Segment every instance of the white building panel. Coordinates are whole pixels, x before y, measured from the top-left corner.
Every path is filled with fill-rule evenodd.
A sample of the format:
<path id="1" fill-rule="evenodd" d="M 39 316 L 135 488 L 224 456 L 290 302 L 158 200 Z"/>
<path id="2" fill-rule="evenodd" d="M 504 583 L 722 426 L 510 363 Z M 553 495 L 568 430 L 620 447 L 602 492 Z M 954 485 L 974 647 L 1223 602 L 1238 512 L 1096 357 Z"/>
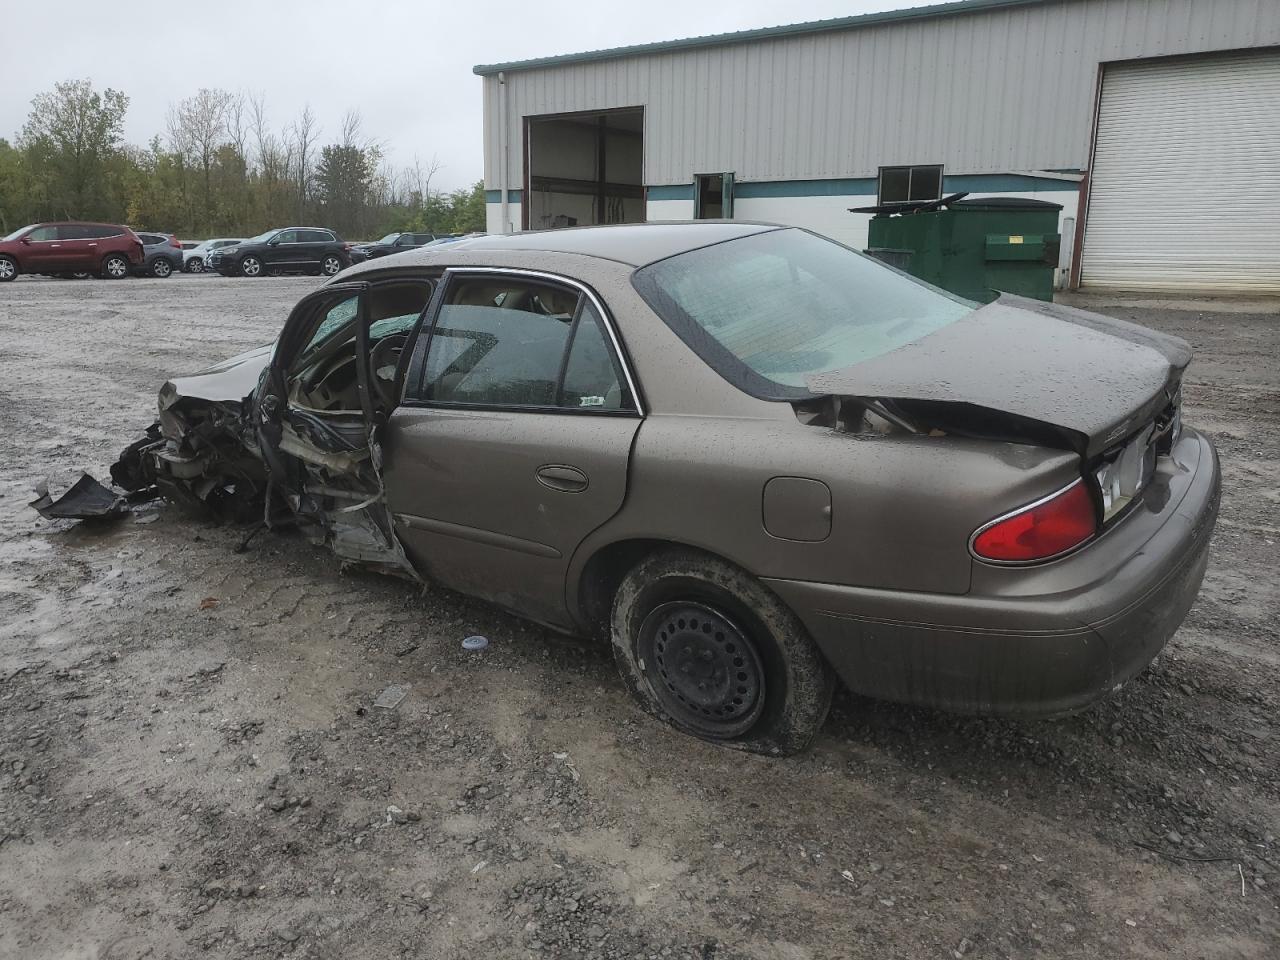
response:
<path id="1" fill-rule="evenodd" d="M 945 162 L 950 174 L 972 174 L 1085 168 L 1087 161 L 1099 63 L 1137 58 L 1280 45 L 1280 0 L 1045 0 L 1039 3 L 984 4 L 954 12 L 891 20 L 864 19 L 861 25 L 760 38 L 621 55 L 604 53 L 596 60 L 507 69 L 508 187 L 521 188 L 523 117 L 618 107 L 645 106 L 644 181 L 652 185 L 688 183 L 696 172 L 732 171 L 743 181 L 870 177 L 885 164 Z M 500 129 L 499 82 L 495 73 L 484 80 L 486 187 L 498 187 Z"/>

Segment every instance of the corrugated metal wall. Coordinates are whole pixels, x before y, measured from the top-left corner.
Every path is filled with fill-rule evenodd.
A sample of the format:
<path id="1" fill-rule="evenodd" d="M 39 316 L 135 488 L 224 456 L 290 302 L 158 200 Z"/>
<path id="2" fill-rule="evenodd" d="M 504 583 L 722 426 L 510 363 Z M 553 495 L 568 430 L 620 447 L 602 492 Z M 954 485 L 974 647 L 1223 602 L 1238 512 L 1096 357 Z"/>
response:
<path id="1" fill-rule="evenodd" d="M 632 106 L 645 106 L 645 182 L 650 185 L 688 183 L 695 172 L 735 171 L 738 181 L 868 177 L 882 164 L 945 162 L 949 174 L 969 174 L 1087 167 L 1098 62 L 1280 44 L 1280 0 L 1059 0 L 1041 4 L 715 47 L 507 72 L 511 188 L 521 187 L 522 116 Z M 498 188 L 499 111 L 497 77 L 484 78 L 485 186 Z"/>

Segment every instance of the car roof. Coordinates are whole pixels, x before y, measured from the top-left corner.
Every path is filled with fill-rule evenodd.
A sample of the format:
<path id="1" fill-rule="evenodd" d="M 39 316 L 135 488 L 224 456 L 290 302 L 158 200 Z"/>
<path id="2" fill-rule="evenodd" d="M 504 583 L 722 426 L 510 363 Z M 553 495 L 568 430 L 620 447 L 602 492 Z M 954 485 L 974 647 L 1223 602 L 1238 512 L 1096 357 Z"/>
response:
<path id="1" fill-rule="evenodd" d="M 453 252 L 482 253 L 489 251 L 519 251 L 575 254 L 611 260 L 639 267 L 691 250 L 742 237 L 783 228 L 775 224 L 742 221 L 702 220 L 698 221 L 658 221 L 643 223 L 568 228 L 484 236 L 460 240 L 447 245 Z"/>

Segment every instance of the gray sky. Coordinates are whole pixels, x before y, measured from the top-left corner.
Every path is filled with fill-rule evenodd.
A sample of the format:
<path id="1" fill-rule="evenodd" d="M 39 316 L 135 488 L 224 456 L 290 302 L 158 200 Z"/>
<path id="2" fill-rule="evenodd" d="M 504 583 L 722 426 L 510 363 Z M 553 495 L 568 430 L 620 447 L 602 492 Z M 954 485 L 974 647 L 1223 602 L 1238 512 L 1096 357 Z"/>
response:
<path id="1" fill-rule="evenodd" d="M 325 135 L 336 135 L 343 114 L 353 107 L 362 112 L 365 133 L 383 143 L 390 159 L 398 165 L 437 155 L 442 167 L 433 186 L 450 190 L 482 177 L 480 78 L 471 74 L 471 66 L 921 5 L 923 0 L 791 0 L 784 2 L 653 0 L 626 4 L 561 0 L 434 2 L 427 0 L 269 0 L 259 3 L 175 2 L 137 6 L 77 0 L 28 3 L 0 0 L 6 8 L 0 39 L 0 64 L 4 65 L 4 91 L 0 98 L 0 136 L 13 139 L 21 129 L 33 96 L 61 80 L 88 77 L 98 89 L 111 86 L 131 96 L 126 138 L 141 145 L 163 130 L 167 106 L 205 86 L 264 93 L 273 127 L 284 127 L 308 101 L 316 111 Z"/>

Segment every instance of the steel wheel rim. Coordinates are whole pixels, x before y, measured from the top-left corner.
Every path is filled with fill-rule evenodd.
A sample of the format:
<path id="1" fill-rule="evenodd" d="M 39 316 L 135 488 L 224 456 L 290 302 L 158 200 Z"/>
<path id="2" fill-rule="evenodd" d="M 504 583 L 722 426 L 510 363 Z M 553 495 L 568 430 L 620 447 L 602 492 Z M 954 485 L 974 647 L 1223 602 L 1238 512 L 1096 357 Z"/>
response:
<path id="1" fill-rule="evenodd" d="M 159 277 L 167 277 L 171 271 L 171 267 L 167 261 L 163 260 L 158 260 L 153 267 L 153 272 Z"/>
<path id="2" fill-rule="evenodd" d="M 198 260 L 193 260 L 189 267 L 190 272 L 197 273 L 201 272 L 203 269 L 202 263 Z"/>
<path id="3" fill-rule="evenodd" d="M 118 258 L 113 258 L 107 262 L 107 272 L 113 277 L 118 278 L 123 277 L 127 269 L 124 261 Z"/>
<path id="4" fill-rule="evenodd" d="M 737 623 L 718 609 L 700 601 L 680 600 L 658 604 L 644 619 L 640 627 L 636 650 L 643 670 L 659 703 L 674 722 L 703 736 L 718 739 L 734 738 L 747 732 L 759 718 L 766 700 L 765 672 L 762 661 L 749 635 Z"/>
<path id="5" fill-rule="evenodd" d="M 4 260 L 0 260 L 0 277 L 7 279 L 15 275 L 15 269 L 13 263 L 5 258 Z"/>
<path id="6" fill-rule="evenodd" d="M 242 271 L 249 276 L 257 276 L 261 269 L 261 265 L 259 261 L 254 258 L 248 258 L 242 262 Z"/>
<path id="7" fill-rule="evenodd" d="M 334 257 L 329 257 L 324 262 L 323 269 L 327 274 L 332 275 L 336 274 L 341 268 L 340 262 Z"/>

